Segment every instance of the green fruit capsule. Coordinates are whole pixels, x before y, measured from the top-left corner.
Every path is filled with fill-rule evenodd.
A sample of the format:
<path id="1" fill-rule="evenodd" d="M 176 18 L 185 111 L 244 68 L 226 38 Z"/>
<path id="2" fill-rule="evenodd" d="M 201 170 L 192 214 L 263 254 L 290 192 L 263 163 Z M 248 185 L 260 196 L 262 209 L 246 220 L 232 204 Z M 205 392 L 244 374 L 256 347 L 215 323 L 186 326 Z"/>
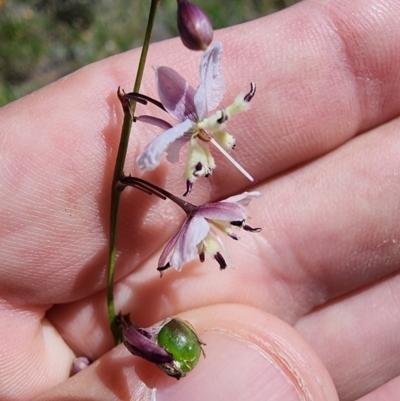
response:
<path id="1" fill-rule="evenodd" d="M 178 379 L 184 376 L 193 369 L 199 360 L 201 352 L 205 357 L 202 345 L 205 345 L 199 338 L 188 322 L 176 319 L 172 319 L 166 323 L 159 332 L 157 338 L 157 344 L 161 346 L 169 353 L 173 356 L 174 360 L 173 364 L 164 364 L 158 366 L 162 369 L 169 375 L 177 378 Z"/>

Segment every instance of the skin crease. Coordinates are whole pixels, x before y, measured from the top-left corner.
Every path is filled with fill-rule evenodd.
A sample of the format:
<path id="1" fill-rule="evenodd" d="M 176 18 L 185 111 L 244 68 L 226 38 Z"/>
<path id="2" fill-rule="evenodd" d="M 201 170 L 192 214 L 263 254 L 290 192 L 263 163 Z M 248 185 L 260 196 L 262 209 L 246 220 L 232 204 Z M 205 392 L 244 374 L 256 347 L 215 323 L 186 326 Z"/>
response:
<path id="1" fill-rule="evenodd" d="M 398 0 L 307 0 L 282 12 L 214 34 L 223 44 L 222 64 L 228 88 L 222 106 L 229 104 L 240 91 L 248 91 L 251 80 L 258 84 L 251 110 L 233 118 L 228 127 L 238 141 L 233 155 L 259 182 L 253 187 L 215 151 L 217 168 L 211 178 L 197 181 L 188 201 L 196 204 L 224 198 L 245 190 L 259 190 L 264 196 L 250 204 L 248 224 L 264 228 L 260 234 L 240 232 L 241 241 L 224 240 L 236 268 L 219 272 L 217 263 L 209 258 L 202 265 L 196 260 L 184 266 L 182 273 L 167 270 L 160 281 L 156 268 L 161 249 L 185 217 L 176 205 L 128 188 L 122 197 L 119 230 L 116 305 L 143 327 L 178 313 L 193 324 L 208 344 L 211 360 L 236 338 L 257 347 L 257 355 L 279 355 L 268 362 L 288 381 L 279 383 L 279 388 L 287 388 L 287 399 L 337 400 L 346 401 L 397 400 L 400 389 L 399 368 L 400 248 L 399 207 L 400 55 L 398 51 L 400 7 Z M 157 369 L 131 356 L 121 345 L 113 349 L 105 312 L 105 279 L 110 185 L 123 115 L 115 93 L 118 86 L 130 91 L 139 53 L 135 50 L 92 64 L 0 110 L 0 242 L 3 256 L 0 265 L 0 319 L 1 325 L 0 398 L 6 400 L 46 399 L 125 399 L 149 399 L 152 386 L 160 388 L 157 399 L 168 399 L 164 389 L 175 388 L 182 400 L 190 393 L 190 385 L 207 373 L 207 358 L 191 375 L 179 382 L 161 376 Z M 171 165 L 164 161 L 154 172 L 140 172 L 133 160 L 158 130 L 150 126 L 134 125 L 125 172 L 139 175 L 177 195 L 184 193 L 183 164 Z M 152 45 L 147 65 L 170 65 L 196 86 L 200 54 L 188 51 L 177 39 Z M 74 352 L 97 360 L 94 365 L 67 381 Z M 146 69 L 142 92 L 155 97 L 154 75 L 150 67 Z M 261 378 L 259 392 L 265 399 L 274 383 Z M 138 107 L 137 112 L 165 117 L 160 110 Z M 238 370 L 228 359 L 220 371 Z M 291 392 L 300 378 L 305 392 Z M 197 395 L 206 390 L 208 381 L 202 380 Z"/>

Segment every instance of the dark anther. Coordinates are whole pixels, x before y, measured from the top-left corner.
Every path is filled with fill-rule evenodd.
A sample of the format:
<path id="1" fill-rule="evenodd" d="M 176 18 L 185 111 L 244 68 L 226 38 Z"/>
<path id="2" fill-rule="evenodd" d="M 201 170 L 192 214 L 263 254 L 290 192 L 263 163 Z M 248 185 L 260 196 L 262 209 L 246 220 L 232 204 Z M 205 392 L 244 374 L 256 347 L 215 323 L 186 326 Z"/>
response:
<path id="1" fill-rule="evenodd" d="M 228 116 L 225 111 L 226 110 L 221 110 L 221 116 L 217 121 L 218 124 L 221 124 L 227 121 L 228 120 Z"/>
<path id="2" fill-rule="evenodd" d="M 183 195 L 183 196 L 187 196 L 191 191 L 193 186 L 193 183 L 188 180 L 187 179 L 186 186 L 186 191 Z"/>
<path id="3" fill-rule="evenodd" d="M 251 82 L 251 88 L 249 92 L 244 96 L 244 101 L 249 103 L 254 96 L 256 92 L 256 84 L 253 82 Z"/>
<path id="4" fill-rule="evenodd" d="M 202 264 L 205 260 L 205 256 L 204 252 L 201 252 L 199 255 L 199 259 Z"/>
<path id="5" fill-rule="evenodd" d="M 200 172 L 203 168 L 203 166 L 201 162 L 198 162 L 195 167 L 194 175 L 196 176 L 198 172 Z"/>
<path id="6" fill-rule="evenodd" d="M 242 227 L 244 223 L 245 220 L 240 220 L 242 221 L 231 221 L 230 224 L 237 227 Z"/>
<path id="7" fill-rule="evenodd" d="M 237 240 L 239 240 L 239 237 L 234 233 L 230 233 L 229 235 L 232 239 Z"/>
<path id="8" fill-rule="evenodd" d="M 227 265 L 221 253 L 217 252 L 214 256 L 215 260 L 219 263 L 220 267 L 220 270 L 224 270 L 227 266 Z"/>
<path id="9" fill-rule="evenodd" d="M 169 262 L 164 266 L 157 267 L 157 270 L 160 272 L 162 272 L 166 270 L 171 267 L 170 263 Z"/>
<path id="10" fill-rule="evenodd" d="M 247 225 L 244 225 L 243 228 L 245 231 L 254 232 L 252 233 L 257 233 L 261 231 L 261 228 L 253 228 Z"/>

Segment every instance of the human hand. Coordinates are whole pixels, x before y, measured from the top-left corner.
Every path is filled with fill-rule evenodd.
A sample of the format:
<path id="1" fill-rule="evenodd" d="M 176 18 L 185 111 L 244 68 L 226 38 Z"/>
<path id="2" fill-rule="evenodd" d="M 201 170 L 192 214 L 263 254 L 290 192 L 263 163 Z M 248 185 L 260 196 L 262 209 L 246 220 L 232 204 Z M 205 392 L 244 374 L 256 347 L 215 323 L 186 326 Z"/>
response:
<path id="1" fill-rule="evenodd" d="M 396 400 L 399 391 L 398 303 L 399 273 L 399 160 L 400 99 L 399 8 L 396 1 L 358 0 L 352 1 L 306 1 L 283 12 L 217 33 L 224 46 L 222 62 L 227 79 L 227 104 L 253 80 L 258 84 L 251 110 L 237 118 L 229 127 L 238 139 L 234 157 L 257 178 L 263 197 L 248 206 L 255 225 L 264 228 L 260 234 L 244 234 L 239 242 L 224 240 L 236 267 L 220 272 L 215 261 L 189 263 L 180 274 L 171 269 L 160 279 L 156 270 L 159 251 L 185 218 L 175 204 L 129 189 L 123 193 L 120 214 L 116 295 L 116 305 L 144 327 L 177 313 L 193 324 L 206 344 L 207 357 L 186 377 L 178 382 L 130 354 L 122 345 L 113 349 L 106 314 L 105 282 L 110 188 L 122 117 L 115 91 L 119 85 L 129 91 L 139 52 L 133 51 L 103 60 L 1 109 L 0 238 L 3 255 L 0 270 L 0 312 L 1 330 L 0 377 L 2 399 L 66 399 L 97 400 L 150 398 L 150 388 L 157 388 L 156 399 L 220 399 L 283 400 L 306 399 L 331 400 L 338 399 L 327 372 L 332 378 L 341 400 Z M 199 204 L 254 188 L 222 159 L 217 157 L 218 168 L 210 179 L 197 182 L 189 201 Z M 199 54 L 188 52 L 177 40 L 152 45 L 147 65 L 167 65 L 175 68 L 196 85 Z M 142 176 L 178 195 L 182 193 L 181 169 L 164 163 L 156 170 Z M 140 174 L 133 160 L 157 130 L 137 124 L 133 127 L 126 173 Z M 74 353 L 87 356 L 97 362 L 67 381 Z M 155 97 L 154 76 L 148 67 L 142 92 Z"/>

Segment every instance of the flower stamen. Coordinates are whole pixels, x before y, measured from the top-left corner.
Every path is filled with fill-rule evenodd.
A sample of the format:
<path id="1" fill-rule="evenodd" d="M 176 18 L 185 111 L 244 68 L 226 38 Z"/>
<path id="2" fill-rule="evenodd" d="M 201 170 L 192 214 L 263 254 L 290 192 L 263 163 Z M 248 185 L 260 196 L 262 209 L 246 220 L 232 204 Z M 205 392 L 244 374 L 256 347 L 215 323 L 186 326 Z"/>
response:
<path id="1" fill-rule="evenodd" d="M 162 277 L 164 271 L 170 268 L 171 266 L 169 262 L 166 265 L 157 267 L 157 271 L 161 272 L 160 273 L 160 277 Z"/>
<path id="2" fill-rule="evenodd" d="M 217 141 L 213 138 L 211 138 L 210 142 L 231 162 L 242 174 L 254 184 L 257 181 L 237 162 Z"/>
<path id="3" fill-rule="evenodd" d="M 254 96 L 256 92 L 256 84 L 253 82 L 250 83 L 251 88 L 249 92 L 244 96 L 244 101 L 246 102 L 250 102 Z"/>
<path id="4" fill-rule="evenodd" d="M 227 113 L 226 113 L 225 109 L 222 109 L 221 112 L 221 117 L 217 119 L 217 123 L 220 124 L 221 124 L 225 123 L 228 119 L 229 118 Z"/>
<path id="5" fill-rule="evenodd" d="M 221 253 L 219 252 L 218 252 L 214 255 L 214 259 L 219 263 L 220 269 L 220 270 L 224 270 L 227 266 L 226 262 Z"/>
<path id="6" fill-rule="evenodd" d="M 261 231 L 261 228 L 253 228 L 248 225 L 243 225 L 243 230 L 250 232 L 257 233 Z"/>

